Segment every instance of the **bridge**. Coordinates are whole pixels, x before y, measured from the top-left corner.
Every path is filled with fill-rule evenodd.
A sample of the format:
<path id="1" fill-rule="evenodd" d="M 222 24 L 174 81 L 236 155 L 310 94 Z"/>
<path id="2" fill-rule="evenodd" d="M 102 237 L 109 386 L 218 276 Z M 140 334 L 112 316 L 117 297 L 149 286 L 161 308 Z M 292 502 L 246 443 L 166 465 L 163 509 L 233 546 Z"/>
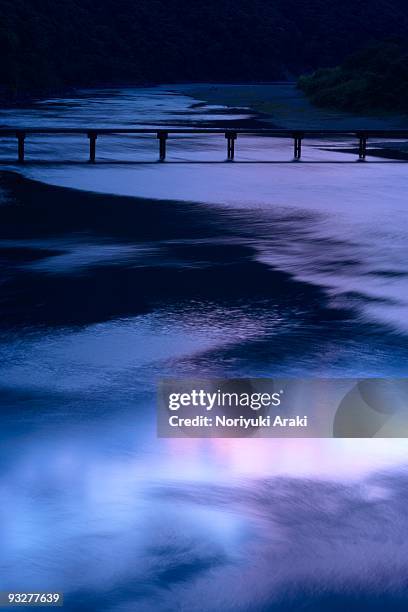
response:
<path id="1" fill-rule="evenodd" d="M 328 139 L 338 137 L 355 140 L 357 148 L 358 161 L 366 161 L 368 140 L 372 138 L 379 139 L 395 139 L 408 140 L 408 130 L 353 130 L 307 129 L 303 130 L 259 128 L 255 129 L 203 128 L 164 128 L 160 127 L 138 128 L 81 128 L 39 127 L 21 128 L 1 127 L 0 132 L 0 137 L 11 137 L 17 139 L 17 161 L 23 164 L 25 160 L 25 149 L 26 139 L 38 135 L 82 135 L 89 140 L 89 163 L 96 163 L 96 144 L 98 137 L 109 135 L 151 135 L 157 139 L 159 144 L 159 155 L 158 160 L 163 163 L 166 159 L 167 141 L 179 135 L 219 135 L 226 138 L 227 161 L 234 161 L 237 139 L 242 135 L 248 135 L 272 138 L 287 138 L 293 141 L 293 161 L 300 161 L 302 156 L 302 142 L 306 139 L 324 138 Z"/>

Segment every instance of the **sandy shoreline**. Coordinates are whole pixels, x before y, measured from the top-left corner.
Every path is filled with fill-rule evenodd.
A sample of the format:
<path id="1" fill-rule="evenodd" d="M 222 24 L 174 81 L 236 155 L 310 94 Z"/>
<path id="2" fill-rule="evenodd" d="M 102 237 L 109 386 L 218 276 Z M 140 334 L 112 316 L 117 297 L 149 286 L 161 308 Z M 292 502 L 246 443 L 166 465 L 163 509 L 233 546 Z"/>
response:
<path id="1" fill-rule="evenodd" d="M 262 84 L 193 84 L 185 86 L 178 86 L 176 90 L 191 96 L 198 100 L 202 100 L 209 104 L 219 104 L 234 108 L 244 108 L 252 110 L 254 114 L 253 121 L 256 128 L 255 121 L 268 127 L 292 129 L 394 129 L 408 129 L 408 117 L 399 115 L 369 116 L 359 115 L 328 109 L 324 109 L 314 106 L 296 86 L 296 82 L 275 82 Z M 376 143 L 375 148 L 371 148 L 369 143 L 370 155 L 379 158 L 401 160 L 408 160 L 408 145 L 405 141 Z M 356 154 L 357 149 L 337 149 L 342 152 Z"/>
<path id="2" fill-rule="evenodd" d="M 296 82 L 273 82 L 260 84 L 194 84 L 169 87 L 199 100 L 203 100 L 210 104 L 220 104 L 235 108 L 248 108 L 260 115 L 265 122 L 274 124 L 281 128 L 297 129 L 306 127 L 310 129 L 321 128 L 344 129 L 346 126 L 351 129 L 398 129 L 407 125 L 407 118 L 399 115 L 391 116 L 372 116 L 356 115 L 340 111 L 324 109 L 314 106 L 296 86 Z"/>

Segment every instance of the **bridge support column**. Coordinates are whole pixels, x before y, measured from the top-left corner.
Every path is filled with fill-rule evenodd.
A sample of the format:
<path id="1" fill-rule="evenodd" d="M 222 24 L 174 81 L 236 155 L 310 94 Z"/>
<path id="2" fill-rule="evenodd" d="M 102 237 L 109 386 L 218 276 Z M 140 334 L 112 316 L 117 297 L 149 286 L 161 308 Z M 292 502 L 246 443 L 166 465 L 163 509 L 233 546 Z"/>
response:
<path id="1" fill-rule="evenodd" d="M 359 161 L 365 161 L 367 152 L 367 137 L 360 134 L 359 139 Z"/>
<path id="2" fill-rule="evenodd" d="M 294 134 L 294 160 L 298 161 L 301 159 L 302 147 L 302 135 L 300 134 Z"/>
<path id="3" fill-rule="evenodd" d="M 227 157 L 228 161 L 232 161 L 234 160 L 235 152 L 235 141 L 237 138 L 237 133 L 235 132 L 227 132 L 225 133 L 225 137 L 227 140 Z"/>
<path id="4" fill-rule="evenodd" d="M 25 153 L 25 140 L 26 136 L 25 132 L 19 130 L 16 134 L 18 141 L 18 162 L 20 163 L 24 163 Z"/>
<path id="5" fill-rule="evenodd" d="M 90 147 L 89 152 L 89 162 L 91 163 L 95 163 L 96 155 L 96 145 L 97 133 L 95 132 L 89 132 L 88 135 Z"/>
<path id="6" fill-rule="evenodd" d="M 160 162 L 164 162 L 166 158 L 166 142 L 168 137 L 168 133 L 164 131 L 160 131 L 157 133 L 157 137 L 159 140 L 159 160 Z"/>

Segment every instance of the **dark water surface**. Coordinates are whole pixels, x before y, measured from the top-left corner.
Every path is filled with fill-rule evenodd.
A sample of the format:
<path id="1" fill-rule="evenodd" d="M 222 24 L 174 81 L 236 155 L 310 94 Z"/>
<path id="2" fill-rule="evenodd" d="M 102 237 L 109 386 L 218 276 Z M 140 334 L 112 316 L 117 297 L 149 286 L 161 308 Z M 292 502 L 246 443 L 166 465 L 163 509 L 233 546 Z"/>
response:
<path id="1" fill-rule="evenodd" d="M 327 170 L 319 166 L 274 170 L 253 165 L 240 174 L 235 166 L 116 166 L 91 169 L 63 163 L 45 166 L 28 164 L 23 176 L 5 170 L 0 176 L 0 396 L 2 416 L 0 435 L 0 589 L 64 590 L 67 610 L 133 611 L 308 610 L 402 609 L 406 607 L 407 447 L 405 440 L 280 440 L 276 439 L 158 440 L 155 433 L 155 385 L 161 376 L 405 376 L 408 351 L 406 331 L 407 268 L 404 188 L 406 169 L 403 165 Z M 127 120 L 195 122 L 248 120 L 252 113 L 208 106 L 190 107 L 195 101 L 175 92 L 88 92 L 79 97 L 1 116 L 11 121 L 66 121 L 68 111 L 74 123 L 97 117 L 99 124 Z M 200 142 L 179 144 L 178 155 L 203 154 Z M 132 142 L 113 142 L 110 152 L 135 154 Z M 246 155 L 259 153 L 259 143 L 247 141 Z M 37 142 L 37 154 L 49 150 L 50 141 Z M 79 152 L 82 143 L 72 142 L 69 157 Z M 151 143 L 140 143 L 140 156 Z"/>

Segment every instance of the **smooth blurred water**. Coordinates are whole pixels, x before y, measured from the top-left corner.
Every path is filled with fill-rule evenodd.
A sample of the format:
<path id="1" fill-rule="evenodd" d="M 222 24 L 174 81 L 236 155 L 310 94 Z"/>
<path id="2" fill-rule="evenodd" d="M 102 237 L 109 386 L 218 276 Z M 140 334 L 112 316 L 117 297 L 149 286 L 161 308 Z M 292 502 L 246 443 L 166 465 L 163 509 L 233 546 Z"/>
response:
<path id="1" fill-rule="evenodd" d="M 0 380 L 2 427 L 0 431 L 0 588 L 65 590 L 69 610 L 295 610 L 305 598 L 313 609 L 341 609 L 359 599 L 359 608 L 398 604 L 406 597 L 406 440 L 158 440 L 155 431 L 155 384 L 160 376 L 402 376 L 406 374 L 407 249 L 406 166 L 402 164 L 214 164 L 225 157 L 225 138 L 182 138 L 169 142 L 169 165 L 109 163 L 157 158 L 157 142 L 153 138 L 109 137 L 97 141 L 99 165 L 92 167 L 73 162 L 87 157 L 87 140 L 79 138 L 39 137 L 27 144 L 28 164 L 18 172 L 43 183 L 99 193 L 95 198 L 8 179 L 3 182 L 2 211 L 15 210 L 4 224 L 0 243 L 3 280 Z M 151 89 L 84 92 L 70 99 L 50 100 L 27 109 L 0 110 L 0 123 L 11 125 L 213 125 L 256 120 L 251 111 L 201 104 L 177 90 Z M 291 158 L 291 142 L 247 137 L 238 141 L 237 161 Z M 350 154 L 336 150 L 339 143 L 315 143 L 304 146 L 305 160 L 349 161 Z M 16 143 L 1 142 L 2 156 L 12 158 Z M 115 199 L 102 194 L 137 196 L 151 201 Z M 38 163 L 45 155 L 58 163 Z M 21 206 L 31 196 L 34 204 Z"/>
<path id="2" fill-rule="evenodd" d="M 391 324 L 406 332 L 407 284 L 407 253 L 405 228 L 408 222 L 408 210 L 404 199 L 408 181 L 405 164 L 369 158 L 372 164 L 352 164 L 356 157 L 340 150 L 356 144 L 347 140 L 303 142 L 303 162 L 340 162 L 336 164 L 221 164 L 226 154 L 226 138 L 221 134 L 208 136 L 179 136 L 169 138 L 167 164 L 144 163 L 128 166 L 129 161 L 157 161 L 158 145 L 155 136 L 100 136 L 97 142 L 97 158 L 100 164 L 95 166 L 66 162 L 85 161 L 88 155 L 88 139 L 84 136 L 31 136 L 26 143 L 28 165 L 23 172 L 27 176 L 52 184 L 99 192 L 166 200 L 202 202 L 224 209 L 245 211 L 245 231 L 257 251 L 259 259 L 305 280 L 327 288 L 335 301 L 356 306 L 364 317 Z M 179 88 L 157 87 L 146 89 L 83 91 L 75 98 L 47 100 L 28 109 L 0 110 L 0 124 L 16 126 L 112 127 L 163 126 L 212 126 L 250 122 L 258 117 L 248 109 L 230 109 L 222 105 L 200 103 L 184 94 Z M 236 161 L 240 162 L 291 160 L 293 144 L 288 140 L 242 136 L 237 140 Z M 345 117 L 313 109 L 313 127 L 320 112 L 322 125 L 326 127 L 344 126 Z M 15 158 L 16 143 L 11 139 L 2 139 L 0 160 Z M 298 116 L 300 93 L 284 89 L 293 108 L 292 114 Z M 369 145 L 375 149 L 381 143 L 373 141 Z M 352 116 L 350 126 L 360 121 Z M 281 87 L 275 95 L 281 100 Z M 370 122 L 377 128 L 378 119 Z M 368 124 L 364 118 L 359 123 Z"/>

